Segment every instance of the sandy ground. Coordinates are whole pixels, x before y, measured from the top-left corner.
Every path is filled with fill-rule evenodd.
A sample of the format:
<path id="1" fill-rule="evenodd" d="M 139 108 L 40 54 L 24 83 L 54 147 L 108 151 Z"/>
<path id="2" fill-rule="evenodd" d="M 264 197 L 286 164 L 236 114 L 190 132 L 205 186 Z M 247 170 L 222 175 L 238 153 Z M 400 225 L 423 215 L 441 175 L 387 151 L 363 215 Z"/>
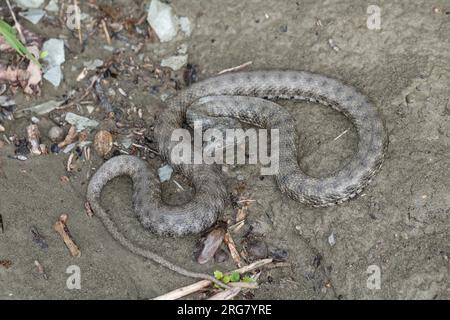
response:
<path id="1" fill-rule="evenodd" d="M 246 195 L 258 201 L 250 207 L 248 224 L 268 243 L 288 250 L 290 267 L 262 272 L 260 289 L 252 291 L 257 299 L 449 299 L 450 211 L 449 172 L 450 120 L 450 15 L 432 12 L 433 5 L 450 10 L 450 3 L 445 1 L 375 1 L 381 7 L 381 31 L 369 30 L 366 25 L 368 1 L 237 1 L 174 1 L 170 2 L 177 14 L 191 18 L 195 29 L 189 38 L 181 36 L 169 43 L 147 43 L 141 52 L 157 64 L 162 57 L 176 53 L 177 45 L 188 44 L 189 61 L 199 65 L 201 80 L 221 70 L 250 60 L 254 63 L 249 69 L 283 69 L 306 70 L 327 75 L 354 86 L 369 96 L 378 106 L 386 125 L 390 143 L 382 170 L 361 196 L 340 206 L 326 209 L 307 208 L 281 195 L 272 177 L 260 179 L 257 166 L 242 166 L 229 169 L 226 182 L 231 191 L 238 186 L 237 175 L 243 175 Z M 5 230 L 0 236 L 0 259 L 12 260 L 9 269 L 0 266 L 0 299 L 146 299 L 194 282 L 133 255 L 114 242 L 98 219 L 86 217 L 84 206 L 88 173 L 103 161 L 96 156 L 70 176 L 70 182 L 61 182 L 60 177 L 66 175 L 65 164 L 69 155 L 38 156 L 23 162 L 7 157 L 14 152 L 12 145 L 0 148 L 0 208 Z M 306 103 L 285 105 L 297 119 L 301 165 L 311 175 L 325 175 L 337 168 L 356 148 L 357 138 L 352 130 L 338 139 L 333 139 L 352 125 L 346 118 L 327 108 Z M 190 269 L 207 272 L 234 269 L 233 262 L 200 266 L 193 261 L 192 254 L 198 236 L 174 239 L 153 236 L 141 228 L 131 212 L 131 183 L 125 178 L 118 178 L 105 188 L 103 201 L 128 236 L 144 241 L 148 247 Z M 85 53 L 66 52 L 65 80 L 57 90 L 47 82 L 42 86 L 43 97 L 28 99 L 18 94 L 19 109 L 61 97 L 74 88 L 85 88 L 88 83 L 75 81 L 84 61 L 95 58 L 106 59 L 112 54 L 103 48 L 105 41 L 100 33 L 89 38 Z M 150 91 L 146 84 L 133 85 L 128 76 L 119 76 L 115 81 L 131 95 L 135 106 L 143 108 L 146 125 L 151 125 L 155 116 L 164 106 Z M 52 226 L 61 213 L 69 213 L 69 227 L 82 252 L 81 258 L 72 258 Z M 66 34 L 75 48 L 78 40 L 65 30 L 43 23 L 40 27 L 30 27 L 48 38 Z M 81 290 L 68 290 L 66 268 L 75 264 L 81 269 Z M 367 288 L 367 269 L 374 264 L 381 269 L 381 286 L 379 290 Z M 7 133 L 24 136 L 29 117 L 6 123 Z M 32 242 L 30 228 L 34 224 L 47 239 L 49 247 L 46 252 Z M 44 266 L 50 279 L 44 280 L 33 264 L 37 258 Z M 337 53 L 327 43 L 331 37 L 340 49 Z M 114 1 L 119 8 L 129 7 L 128 1 Z M 124 42 L 113 40 L 114 48 L 124 47 Z M 332 247 L 327 240 L 332 233 L 336 242 Z M 42 132 L 50 121 L 42 117 Z M 157 158 L 149 162 L 156 167 L 162 164 Z M 167 194 L 168 201 L 176 201 L 177 195 Z M 316 26 L 316 19 L 320 19 L 322 26 Z M 94 114 L 101 120 L 101 111 Z"/>

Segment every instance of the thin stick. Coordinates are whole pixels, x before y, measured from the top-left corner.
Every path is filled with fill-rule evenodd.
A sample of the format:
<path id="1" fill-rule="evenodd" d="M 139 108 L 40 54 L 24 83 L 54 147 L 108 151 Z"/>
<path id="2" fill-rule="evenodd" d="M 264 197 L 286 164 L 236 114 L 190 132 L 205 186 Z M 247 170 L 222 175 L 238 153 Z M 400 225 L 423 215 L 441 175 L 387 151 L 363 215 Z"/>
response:
<path id="1" fill-rule="evenodd" d="M 251 61 L 248 61 L 238 66 L 229 68 L 227 69 L 221 70 L 223 71 L 218 72 L 218 76 L 219 75 L 230 72 L 237 71 L 241 70 L 250 65 L 254 62 Z"/>
<path id="2" fill-rule="evenodd" d="M 147 150 L 157 155 L 159 155 L 161 154 L 157 151 L 151 148 L 144 146 L 134 143 L 132 143 L 132 147 L 133 145 L 134 147 Z"/>
<path id="3" fill-rule="evenodd" d="M 233 287 L 233 288 L 222 291 L 208 298 L 208 300 L 230 300 L 236 296 L 241 290 L 241 288 L 237 287 Z"/>
<path id="4" fill-rule="evenodd" d="M 245 223 L 245 220 L 242 220 L 228 227 L 228 230 L 232 232 L 236 232 L 236 231 L 240 230 Z"/>
<path id="5" fill-rule="evenodd" d="M 83 42 L 82 39 L 81 26 L 79 12 L 80 11 L 76 10 L 76 19 L 78 31 L 78 35 L 79 41 L 81 46 Z M 75 8 L 78 8 L 78 4 L 77 0 L 75 0 L 73 1 Z"/>
<path id="6" fill-rule="evenodd" d="M 332 140 L 335 141 L 342 137 L 344 135 L 348 132 L 350 128 L 347 129 L 340 134 L 336 137 Z"/>
<path id="7" fill-rule="evenodd" d="M 195 283 L 172 291 L 152 299 L 155 300 L 175 300 L 181 298 L 190 294 L 196 292 L 205 288 L 212 284 L 212 282 L 208 280 L 202 280 Z M 230 274 L 233 272 L 237 272 L 243 274 L 269 264 L 274 260 L 270 258 L 268 259 L 264 259 L 253 262 L 253 263 L 228 273 L 226 274 Z"/>
<path id="8" fill-rule="evenodd" d="M 235 202 L 238 203 L 245 203 L 252 202 L 256 202 L 256 200 L 252 199 L 242 199 L 244 200 L 239 200 Z"/>
<path id="9" fill-rule="evenodd" d="M 237 287 L 245 289 L 255 289 L 259 288 L 258 284 L 255 282 L 231 282 L 227 284 L 231 287 Z"/>
<path id="10" fill-rule="evenodd" d="M 20 39 L 24 45 L 25 43 L 26 45 L 26 40 L 23 34 L 21 29 L 21 25 L 18 22 L 10 4 L 9 0 L 6 0 L 7 5 L 9 9 L 13 19 L 15 23 L 15 26 L 18 32 Z"/>
<path id="11" fill-rule="evenodd" d="M 81 256 L 81 252 L 79 248 L 72 238 L 72 237 L 67 227 L 67 216 L 66 214 L 62 214 L 54 225 L 54 230 L 58 232 L 62 238 L 70 253 L 72 257 L 79 257 Z"/>
<path id="12" fill-rule="evenodd" d="M 195 283 L 175 290 L 160 296 L 152 299 L 154 300 L 174 300 L 198 291 L 209 286 L 212 283 L 208 280 L 202 280 Z"/>
<path id="13" fill-rule="evenodd" d="M 111 40 L 107 27 L 106 23 L 104 19 L 102 19 L 101 22 L 105 35 L 108 45 L 111 45 Z"/>
<path id="14" fill-rule="evenodd" d="M 233 259 L 238 267 L 241 267 L 242 263 L 241 262 L 241 258 L 238 251 L 237 252 L 236 246 L 229 232 L 228 231 L 225 235 L 224 239 L 224 243 L 227 245 Z"/>
<path id="15" fill-rule="evenodd" d="M 272 258 L 265 258 L 267 259 L 262 259 L 254 262 L 248 265 L 242 267 L 233 271 L 233 272 L 237 272 L 241 274 L 243 274 L 266 265 L 274 261 L 273 260 Z M 231 271 L 230 274 L 232 273 Z"/>

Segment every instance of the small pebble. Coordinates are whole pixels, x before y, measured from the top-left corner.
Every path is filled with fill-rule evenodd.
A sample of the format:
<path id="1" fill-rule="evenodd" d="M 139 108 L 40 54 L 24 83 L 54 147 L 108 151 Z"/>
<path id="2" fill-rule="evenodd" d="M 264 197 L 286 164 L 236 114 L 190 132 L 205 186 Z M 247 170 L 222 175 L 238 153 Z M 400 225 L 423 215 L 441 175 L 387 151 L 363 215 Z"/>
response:
<path id="1" fill-rule="evenodd" d="M 109 154 L 112 149 L 113 145 L 113 138 L 110 132 L 109 132 L 105 130 L 101 130 L 95 135 L 94 142 L 94 147 L 98 154 L 103 157 Z"/>
<path id="2" fill-rule="evenodd" d="M 20 160 L 25 160 L 28 158 L 26 157 L 30 152 L 30 151 L 28 147 L 28 141 L 24 138 L 20 139 L 16 142 L 16 149 L 15 151 L 16 155 L 23 157 L 21 159 L 17 158 Z"/>
<path id="3" fill-rule="evenodd" d="M 51 152 L 56 154 L 60 152 L 61 149 L 60 148 L 57 143 L 53 143 L 50 147 L 50 150 Z"/>
<path id="4" fill-rule="evenodd" d="M 330 246 L 334 246 L 336 244 L 336 240 L 334 234 L 335 233 L 331 233 L 328 238 L 328 244 L 329 242 Z"/>
<path id="5" fill-rule="evenodd" d="M 21 161 L 26 161 L 28 159 L 27 156 L 21 155 L 19 155 L 18 154 L 17 159 Z"/>
<path id="6" fill-rule="evenodd" d="M 322 256 L 319 254 L 318 254 L 314 257 L 313 262 L 313 266 L 314 268 L 318 268 L 321 264 L 322 260 Z"/>
<path id="7" fill-rule="evenodd" d="M 48 133 L 48 136 L 51 141 L 56 143 L 62 141 L 64 138 L 64 130 L 60 127 L 56 126 L 52 126 L 54 127 L 51 127 Z"/>
<path id="8" fill-rule="evenodd" d="M 188 17 L 180 17 L 179 19 L 179 23 L 181 30 L 187 35 L 185 36 L 190 36 L 192 31 L 191 22 L 190 22 Z"/>
<path id="9" fill-rule="evenodd" d="M 32 238 L 33 242 L 37 244 L 42 250 L 46 250 L 48 249 L 48 245 L 44 236 L 42 236 L 42 235 L 35 226 L 32 226 L 30 230 L 32 234 Z"/>
<path id="10" fill-rule="evenodd" d="M 173 172 L 173 168 L 171 166 L 167 165 L 164 166 L 158 169 L 158 173 L 160 181 L 160 182 L 164 182 L 170 180 L 171 176 Z"/>
<path id="11" fill-rule="evenodd" d="M 405 98 L 405 99 L 408 105 L 409 104 L 414 103 L 414 95 L 410 94 L 408 94 Z"/>

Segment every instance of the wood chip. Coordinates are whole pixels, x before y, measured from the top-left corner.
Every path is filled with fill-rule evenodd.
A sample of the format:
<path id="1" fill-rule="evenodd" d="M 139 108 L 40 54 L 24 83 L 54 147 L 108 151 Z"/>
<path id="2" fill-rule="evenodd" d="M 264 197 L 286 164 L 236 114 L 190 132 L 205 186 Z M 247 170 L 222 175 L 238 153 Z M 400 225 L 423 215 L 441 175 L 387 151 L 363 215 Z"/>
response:
<path id="1" fill-rule="evenodd" d="M 242 267 L 241 258 L 234 242 L 229 232 L 228 231 L 225 235 L 224 240 L 225 243 L 228 247 L 232 257 L 238 267 Z"/>
<path id="2" fill-rule="evenodd" d="M 75 257 L 79 257 L 81 256 L 81 252 L 79 248 L 75 242 L 74 241 L 71 235 L 66 223 L 68 218 L 67 214 L 62 214 L 54 225 L 54 230 L 58 232 L 59 233 L 70 252 L 71 256 Z"/>
<path id="3" fill-rule="evenodd" d="M 57 145 L 59 146 L 57 147 L 62 148 L 77 141 L 78 139 L 78 134 L 75 126 L 71 126 L 64 140 Z"/>
<path id="4" fill-rule="evenodd" d="M 37 260 L 35 260 L 34 263 L 37 269 L 38 273 L 42 274 L 43 278 L 46 280 L 48 280 L 48 275 L 46 273 L 44 268 L 41 263 Z"/>

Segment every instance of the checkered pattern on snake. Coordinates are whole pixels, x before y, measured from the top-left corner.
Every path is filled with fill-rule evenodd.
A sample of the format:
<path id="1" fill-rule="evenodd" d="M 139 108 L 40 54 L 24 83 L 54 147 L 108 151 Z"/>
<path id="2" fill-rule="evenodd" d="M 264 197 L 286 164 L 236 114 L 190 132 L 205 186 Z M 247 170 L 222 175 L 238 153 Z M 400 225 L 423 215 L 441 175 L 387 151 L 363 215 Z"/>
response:
<path id="1" fill-rule="evenodd" d="M 293 199 L 312 206 L 321 207 L 335 205 L 354 197 L 366 186 L 382 164 L 387 140 L 381 119 L 375 106 L 363 95 L 353 88 L 328 77 L 307 72 L 291 71 L 255 71 L 232 73 L 218 76 L 194 84 L 169 100 L 167 109 L 162 112 L 155 126 L 155 135 L 162 158 L 190 180 L 195 189 L 195 196 L 190 202 L 180 206 L 170 206 L 162 203 L 159 181 L 154 170 L 149 169 L 144 161 L 132 156 L 120 156 L 112 158 L 101 166 L 92 178 L 88 187 L 87 197 L 92 207 L 116 240 L 135 253 L 151 259 L 185 275 L 211 279 L 205 275 L 195 273 L 179 268 L 148 250 L 139 248 L 124 237 L 118 230 L 108 215 L 100 205 L 100 194 L 104 185 L 113 178 L 122 175 L 130 176 L 134 185 L 133 203 L 135 211 L 143 226 L 159 234 L 183 235 L 201 232 L 216 222 L 219 213 L 224 209 L 227 192 L 217 167 L 209 165 L 172 164 L 170 156 L 173 148 L 179 142 L 171 141 L 172 132 L 181 127 L 186 120 L 186 112 L 193 105 L 204 108 L 205 112 L 211 116 L 227 116 L 262 127 L 280 129 L 280 140 L 279 173 L 276 177 L 280 190 Z M 318 178 L 307 176 L 296 163 L 296 136 L 292 119 L 286 111 L 271 100 L 284 99 L 316 102 L 329 106 L 345 115 L 355 126 L 359 139 L 356 153 L 343 167 L 328 177 Z"/>

